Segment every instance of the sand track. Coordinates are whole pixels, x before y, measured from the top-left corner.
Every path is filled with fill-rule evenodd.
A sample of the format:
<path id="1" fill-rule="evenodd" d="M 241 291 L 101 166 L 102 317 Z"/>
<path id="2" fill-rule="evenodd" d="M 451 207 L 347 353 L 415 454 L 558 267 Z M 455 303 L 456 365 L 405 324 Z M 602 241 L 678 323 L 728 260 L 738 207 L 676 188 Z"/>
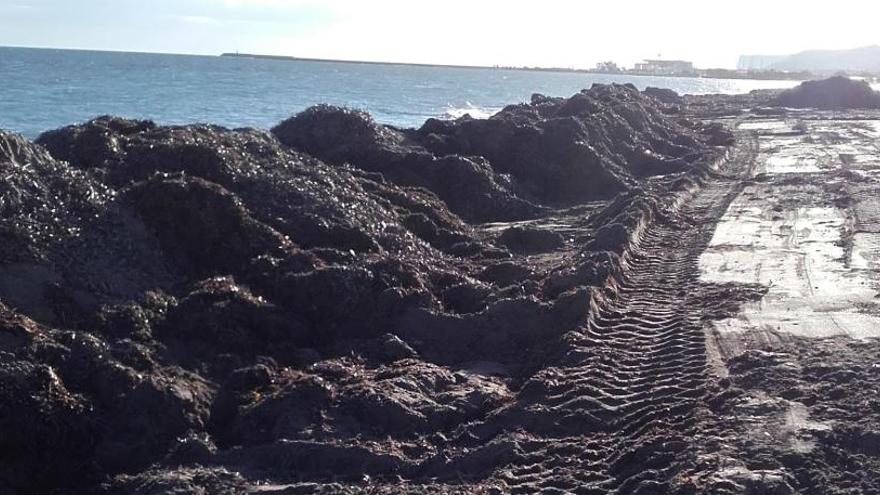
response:
<path id="1" fill-rule="evenodd" d="M 445 462 L 425 464 L 396 483 L 381 481 L 368 488 L 361 485 L 301 484 L 253 488 L 257 493 L 445 493 L 550 494 L 666 493 L 688 490 L 693 484 L 681 474 L 696 460 L 691 438 L 704 426 L 698 413 L 704 406 L 712 375 L 707 350 L 705 325 L 716 302 L 705 300 L 715 286 L 700 281 L 699 258 L 711 241 L 717 223 L 744 185 L 742 180 L 754 169 L 756 143 L 747 132 L 739 144 L 701 184 L 667 195 L 668 211 L 634 229 L 634 237 L 623 255 L 623 273 L 592 293 L 589 313 L 582 325 L 563 336 L 544 364 L 518 389 L 513 402 L 470 424 L 456 434 L 444 450 Z"/>
<path id="2" fill-rule="evenodd" d="M 518 391 L 514 403 L 467 427 L 468 447 L 450 445 L 449 456 L 459 459 L 455 480 L 443 476 L 377 488 L 376 493 L 422 493 L 428 491 L 451 493 L 574 494 L 639 493 L 775 494 L 878 493 L 880 447 L 878 342 L 845 337 L 807 338 L 763 326 L 750 327 L 734 336 L 720 334 L 763 298 L 774 297 L 773 287 L 760 278 L 705 279 L 705 255 L 719 254 L 718 229 L 743 200 L 753 200 L 772 212 L 773 203 L 752 191 L 769 180 L 754 173 L 766 172 L 768 153 L 793 151 L 767 147 L 761 137 L 766 123 L 754 122 L 739 129 L 737 145 L 723 168 L 695 188 L 671 202 L 676 205 L 668 214 L 645 225 L 624 256 L 624 274 L 594 294 L 585 324 L 565 335 L 552 357 Z M 751 261 L 792 259 L 794 274 L 807 282 L 804 293 L 789 293 L 787 297 L 802 304 L 821 293 L 827 267 L 804 253 L 824 227 L 844 235 L 848 224 L 856 234 L 870 234 L 872 223 L 866 220 L 875 207 L 864 186 L 840 181 L 833 163 L 850 163 L 825 149 L 821 171 L 808 170 L 826 189 L 809 191 L 794 201 L 834 201 L 853 190 L 854 215 L 845 201 L 838 203 L 849 223 L 824 225 L 780 230 L 785 253 L 763 253 L 757 244 Z M 817 123 L 824 140 L 845 144 L 848 138 L 831 136 L 829 127 L 852 128 L 848 123 Z M 812 221 L 794 208 L 793 222 Z M 844 299 L 852 295 L 844 286 L 836 293 Z M 780 177 L 780 185 L 796 178 L 796 186 L 804 178 Z M 772 124 L 773 133 L 787 126 L 782 122 Z M 863 245 L 868 257 L 872 261 L 871 244 Z M 811 316 L 799 315 L 808 326 Z"/>
<path id="3" fill-rule="evenodd" d="M 806 493 L 878 493 L 878 431 L 880 420 L 874 395 L 878 389 L 878 313 L 875 302 L 878 288 L 874 259 L 879 255 L 875 235 L 876 190 L 877 150 L 876 121 L 841 119 L 839 114 L 811 112 L 797 114 L 797 118 L 755 119 L 744 126 L 759 143 L 756 163 L 761 174 L 748 181 L 719 224 L 715 236 L 700 260 L 703 281 L 763 284 L 767 292 L 728 319 L 708 325 L 707 349 L 714 365 L 708 387 L 715 390 L 702 413 L 694 444 L 698 461 L 685 474 L 702 493 Z"/>
<path id="4" fill-rule="evenodd" d="M 613 297 L 596 299 L 586 324 L 566 337 L 559 359 L 551 363 L 532 380 L 541 382 L 540 393 L 520 395 L 518 407 L 540 415 L 526 434 L 534 440 L 524 444 L 522 458 L 494 477 L 509 493 L 626 493 L 665 492 L 674 489 L 681 466 L 689 458 L 688 439 L 696 425 L 694 412 L 704 398 L 708 376 L 703 306 L 694 302 L 692 295 L 700 292 L 698 259 L 714 233 L 714 225 L 740 190 L 738 176 L 747 172 L 752 162 L 740 159 L 728 162 L 727 175 L 710 179 L 678 208 L 675 221 L 660 220 L 648 227 L 626 258 L 627 269 Z M 748 157 L 751 149 L 747 146 L 738 155 Z"/>

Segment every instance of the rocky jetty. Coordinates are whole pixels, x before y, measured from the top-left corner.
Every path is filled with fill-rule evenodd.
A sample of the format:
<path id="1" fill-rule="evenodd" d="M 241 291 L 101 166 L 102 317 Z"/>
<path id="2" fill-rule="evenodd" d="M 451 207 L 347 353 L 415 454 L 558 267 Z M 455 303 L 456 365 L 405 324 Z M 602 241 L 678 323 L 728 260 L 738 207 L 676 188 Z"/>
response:
<path id="1" fill-rule="evenodd" d="M 531 103 L 511 106 L 489 119 L 430 120 L 418 129 L 401 130 L 378 125 L 365 113 L 326 106 L 313 107 L 268 131 L 199 125 L 167 127 L 109 116 L 45 133 L 34 142 L 0 131 L 0 392 L 0 493 L 118 494 L 203 493 L 401 493 L 409 489 L 452 493 L 450 486 L 500 473 L 518 454 L 517 421 L 535 417 L 528 398 L 547 383 L 529 379 L 570 344 L 570 333 L 612 295 L 633 249 L 649 224 L 674 215 L 677 198 L 695 189 L 733 138 L 721 126 L 680 119 L 667 110 L 681 101 L 664 93 L 642 94 L 630 86 L 596 86 L 569 98 L 534 97 Z"/>

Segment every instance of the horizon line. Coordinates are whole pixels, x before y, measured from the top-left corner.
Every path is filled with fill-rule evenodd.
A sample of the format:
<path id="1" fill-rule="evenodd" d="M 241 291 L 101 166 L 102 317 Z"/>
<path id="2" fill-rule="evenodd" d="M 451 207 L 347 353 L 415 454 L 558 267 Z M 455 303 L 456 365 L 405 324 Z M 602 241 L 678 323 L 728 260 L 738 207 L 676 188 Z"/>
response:
<path id="1" fill-rule="evenodd" d="M 289 55 L 279 55 L 242 52 L 198 53 L 92 48 L 45 46 L 5 45 L 0 44 L 0 48 L 65 51 L 105 53 L 153 55 L 216 58 L 224 57 L 233 58 L 243 58 L 285 61 L 297 61 L 323 63 L 340 63 L 347 64 L 445 68 L 519 71 L 542 72 L 598 74 L 638 77 L 703 77 L 698 75 L 679 75 L 669 74 L 665 75 L 629 72 L 624 67 L 622 72 L 604 72 L 591 68 L 540 66 L 483 65 L 398 61 L 338 59 L 315 57 L 300 57 Z M 738 68 L 710 67 L 694 69 L 700 71 L 722 70 L 736 72 Z M 857 49 L 874 47 L 879 45 L 868 45 Z M 741 58 L 756 55 L 740 55 Z M 791 71 L 770 71 L 784 73 Z M 642 60 L 651 60 L 647 58 Z"/>
<path id="2" fill-rule="evenodd" d="M 0 44 L 0 48 L 91 52 L 157 55 L 187 56 L 213 58 L 226 56 L 230 57 L 255 58 L 319 62 L 331 62 L 357 64 L 415 66 L 432 67 L 465 68 L 482 69 L 512 69 L 571 71 L 586 71 L 591 70 L 586 68 L 530 66 L 476 65 L 466 64 L 395 61 L 340 59 L 313 57 L 300 57 L 289 55 L 278 55 L 240 52 L 197 53 L 116 49 L 70 47 L 14 45 L 6 45 Z"/>
<path id="3" fill-rule="evenodd" d="M 524 70 L 531 71 L 596 73 L 594 69 L 585 67 L 580 68 L 572 67 L 532 66 L 524 65 L 519 66 L 501 65 L 482 65 L 420 62 L 342 59 L 336 59 L 316 57 L 300 57 L 289 55 L 278 55 L 238 52 L 202 53 L 175 52 L 117 49 L 47 46 L 7 45 L 0 44 L 0 48 L 89 52 L 181 56 L 203 57 L 212 58 L 228 56 L 246 58 L 317 62 L 328 63 L 347 63 L 354 64 L 411 66 L 474 69 Z M 621 73 L 621 75 L 642 76 L 649 76 L 649 74 L 633 74 Z M 711 69 L 736 70 L 721 67 Z"/>

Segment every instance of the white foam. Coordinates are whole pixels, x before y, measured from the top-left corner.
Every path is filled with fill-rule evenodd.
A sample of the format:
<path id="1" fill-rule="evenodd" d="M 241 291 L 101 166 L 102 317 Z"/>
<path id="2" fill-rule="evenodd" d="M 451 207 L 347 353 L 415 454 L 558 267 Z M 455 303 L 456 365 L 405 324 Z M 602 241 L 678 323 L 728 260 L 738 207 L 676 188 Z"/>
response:
<path id="1" fill-rule="evenodd" d="M 445 117 L 451 119 L 457 119 L 462 117 L 465 115 L 469 115 L 476 119 L 485 119 L 490 117 L 499 112 L 501 108 L 475 106 L 470 102 L 466 102 L 464 106 L 457 106 L 449 105 L 445 113 Z"/>
<path id="2" fill-rule="evenodd" d="M 777 155 L 768 158 L 766 162 L 766 172 L 770 174 L 797 173 L 814 173 L 822 171 L 817 165 L 818 161 L 815 156 L 781 155 Z"/>
<path id="3" fill-rule="evenodd" d="M 774 120 L 751 120 L 740 124 L 739 128 L 743 130 L 762 131 L 766 132 L 773 131 L 790 131 L 791 127 L 784 121 Z"/>

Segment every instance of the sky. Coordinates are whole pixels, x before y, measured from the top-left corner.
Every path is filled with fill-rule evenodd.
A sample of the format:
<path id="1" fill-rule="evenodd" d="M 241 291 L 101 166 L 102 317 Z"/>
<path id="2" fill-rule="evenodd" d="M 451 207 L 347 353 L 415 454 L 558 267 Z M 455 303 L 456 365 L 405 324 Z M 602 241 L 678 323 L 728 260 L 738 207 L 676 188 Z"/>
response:
<path id="1" fill-rule="evenodd" d="M 837 0 L 833 2 L 778 0 L 601 0 L 506 0 L 129 0 L 0 0 L 0 45 L 216 55 L 225 51 L 338 59 L 453 64 L 592 68 L 599 61 L 611 60 L 629 66 L 644 58 L 686 59 L 699 66 L 734 68 L 741 54 L 787 54 L 809 49 L 841 49 L 880 44 L 880 31 L 875 27 L 880 16 L 880 2 L 873 0 Z"/>

